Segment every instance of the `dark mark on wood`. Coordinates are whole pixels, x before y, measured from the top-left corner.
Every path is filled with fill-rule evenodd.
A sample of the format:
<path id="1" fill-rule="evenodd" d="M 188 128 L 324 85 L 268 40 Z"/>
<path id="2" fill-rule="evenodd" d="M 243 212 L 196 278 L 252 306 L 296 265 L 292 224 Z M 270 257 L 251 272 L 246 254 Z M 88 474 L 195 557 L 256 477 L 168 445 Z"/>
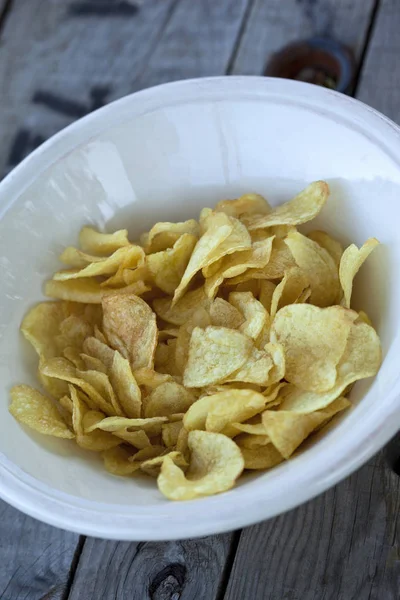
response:
<path id="1" fill-rule="evenodd" d="M 125 1 L 109 2 L 109 0 L 87 0 L 83 1 L 74 2 L 69 6 L 68 13 L 72 16 L 115 16 L 119 17 L 124 16 L 134 16 L 139 8 L 133 3 Z"/>
<path id="2" fill-rule="evenodd" d="M 17 165 L 25 156 L 36 148 L 46 140 L 43 136 L 33 133 L 27 129 L 23 128 L 18 130 L 11 145 L 11 146 L 7 161 L 7 166 L 10 167 Z"/>
<path id="3" fill-rule="evenodd" d="M 104 105 L 106 102 L 107 97 L 111 90 L 109 86 L 96 86 L 90 89 L 90 93 L 91 103 L 87 106 L 74 100 L 67 99 L 48 91 L 40 90 L 35 92 L 32 99 L 33 103 L 43 105 L 61 114 L 74 118 L 79 118 Z"/>
<path id="4" fill-rule="evenodd" d="M 149 596 L 151 600 L 172 600 L 179 599 L 183 590 L 187 570 L 184 564 L 174 563 L 165 567 L 154 577 L 149 586 Z"/>

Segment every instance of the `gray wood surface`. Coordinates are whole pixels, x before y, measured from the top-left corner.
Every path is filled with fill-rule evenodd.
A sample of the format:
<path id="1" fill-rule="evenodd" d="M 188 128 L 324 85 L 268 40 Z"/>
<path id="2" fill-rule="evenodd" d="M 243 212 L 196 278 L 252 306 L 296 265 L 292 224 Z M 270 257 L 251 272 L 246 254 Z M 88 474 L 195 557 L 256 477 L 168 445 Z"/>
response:
<path id="1" fill-rule="evenodd" d="M 397 520 L 400 498 L 398 477 L 387 470 L 382 454 L 343 483 L 308 504 L 278 518 L 234 534 L 178 542 L 156 543 L 123 543 L 83 538 L 40 524 L 0 502 L 0 600 L 129 600 L 222 600 L 229 579 L 225 600 L 394 600 L 400 598 L 400 556 Z M 3 137 L 0 152 L 0 176 L 20 160 L 39 143 L 69 123 L 98 106 L 138 89 L 173 79 L 229 73 L 261 74 L 270 54 L 295 39 L 321 34 L 336 37 L 350 46 L 361 59 L 375 0 L 264 0 L 145 0 L 139 10 L 124 0 L 13 0 L 0 31 L 0 129 Z M 397 60 L 399 47 L 400 0 L 382 0 L 358 85 L 358 97 L 400 121 Z"/>
<path id="2" fill-rule="evenodd" d="M 224 571 L 234 534 L 221 535 L 179 542 L 154 543 L 146 542 L 138 543 L 108 542 L 91 538 L 86 541 L 73 584 L 69 600 L 152 600 L 213 600 L 219 597 L 220 588 L 224 583 Z M 199 519 L 206 516 L 199 515 Z"/>
<path id="3" fill-rule="evenodd" d="M 399 553 L 400 533 L 397 520 L 400 507 L 400 484 L 398 476 L 388 470 L 382 453 L 349 478 L 324 494 L 293 511 L 262 524 L 243 530 L 240 540 L 225 600 L 248 598 L 252 600 L 398 600 L 400 592 L 400 557 Z"/>
<path id="4" fill-rule="evenodd" d="M 255 75 L 262 74 L 269 57 L 288 43 L 319 35 L 336 39 L 350 47 L 358 59 L 363 49 L 372 11 L 375 4 L 374 0 L 284 0 L 255 0 L 253 8 L 249 16 L 237 54 L 231 70 L 232 74 L 244 74 Z"/>
<path id="5" fill-rule="evenodd" d="M 71 568 L 78 545 L 79 536 L 43 524 L 29 517 L 0 501 L 0 600 L 64 600 L 68 591 L 69 580 Z"/>

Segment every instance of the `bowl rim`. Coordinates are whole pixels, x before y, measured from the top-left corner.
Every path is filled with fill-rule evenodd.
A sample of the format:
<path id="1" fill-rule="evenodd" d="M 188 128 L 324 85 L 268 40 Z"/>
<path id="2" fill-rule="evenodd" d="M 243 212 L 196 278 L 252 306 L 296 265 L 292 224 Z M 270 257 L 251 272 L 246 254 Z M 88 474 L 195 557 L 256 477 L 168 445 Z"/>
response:
<path id="1" fill-rule="evenodd" d="M 46 523 L 81 534 L 126 541 L 179 539 L 220 533 L 250 525 L 285 512 L 316 496 L 352 473 L 388 442 L 400 427 L 400 374 L 387 399 L 386 411 L 371 411 L 348 437 L 347 443 L 330 450 L 329 443 L 322 447 L 318 460 L 298 472 L 289 467 L 280 479 L 279 488 L 263 494 L 262 485 L 255 493 L 252 485 L 238 487 L 224 494 L 185 503 L 168 503 L 154 507 L 109 504 L 87 500 L 57 490 L 29 475 L 0 453 L 0 497 L 16 508 Z M 163 107 L 181 104 L 190 100 L 203 101 L 258 99 L 262 101 L 279 98 L 297 106 L 304 104 L 310 109 L 329 115 L 336 114 L 384 148 L 400 168 L 396 155 L 400 154 L 400 127 L 374 109 L 357 100 L 333 91 L 297 81 L 253 76 L 224 76 L 179 81 L 160 85 L 131 94 L 113 102 L 76 121 L 49 139 L 26 158 L 0 182 L 0 219 L 33 181 L 52 165 L 80 146 L 110 128 Z M 204 512 L 208 519 L 198 518 Z"/>

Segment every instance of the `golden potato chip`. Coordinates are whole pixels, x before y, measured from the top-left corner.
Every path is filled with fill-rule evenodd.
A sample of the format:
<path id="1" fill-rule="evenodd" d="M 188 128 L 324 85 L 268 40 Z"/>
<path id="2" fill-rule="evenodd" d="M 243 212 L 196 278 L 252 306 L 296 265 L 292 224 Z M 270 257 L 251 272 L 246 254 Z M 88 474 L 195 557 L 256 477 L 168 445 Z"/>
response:
<path id="1" fill-rule="evenodd" d="M 317 412 L 306 414 L 296 413 L 282 410 L 274 411 L 268 410 L 263 413 L 262 420 L 267 434 L 270 438 L 272 443 L 279 452 L 284 458 L 288 459 L 295 450 L 310 434 L 310 433 L 324 421 L 326 417 L 322 412 Z"/>
<path id="2" fill-rule="evenodd" d="M 334 386 L 337 378 L 336 368 L 344 352 L 353 322 L 357 317 L 357 313 L 338 306 L 334 306 L 323 309 L 307 304 L 288 305 L 277 312 L 271 328 L 271 340 L 282 345 L 285 353 L 285 379 L 289 382 L 304 390 L 319 392 L 327 391 Z"/>
<path id="3" fill-rule="evenodd" d="M 235 442 L 241 449 L 245 448 L 252 449 L 258 449 L 264 446 L 270 445 L 271 441 L 268 435 L 264 434 L 254 434 L 242 433 L 235 437 Z"/>
<path id="4" fill-rule="evenodd" d="M 59 256 L 59 260 L 63 263 L 72 267 L 78 268 L 82 268 L 92 263 L 96 262 L 100 262 L 104 260 L 104 257 L 94 255 L 86 253 L 74 247 L 70 246 L 65 248 L 61 255 Z"/>
<path id="5" fill-rule="evenodd" d="M 109 376 L 110 382 L 118 400 L 118 404 L 122 410 L 121 414 L 131 418 L 139 418 L 141 415 L 141 392 L 139 387 L 133 374 L 128 360 L 122 357 L 118 351 L 115 351 L 112 364 L 109 371 Z"/>
<path id="6" fill-rule="evenodd" d="M 234 422 L 240 422 L 245 421 L 264 410 L 265 406 L 265 397 L 261 394 L 247 389 L 224 392 L 207 397 L 208 401 L 208 409 L 205 424 L 206 431 L 221 432 L 230 437 L 235 435 L 237 431 L 231 424 Z M 185 427 L 188 429 L 187 422 L 184 418 Z M 200 399 L 198 402 L 204 399 Z"/>
<path id="7" fill-rule="evenodd" d="M 260 269 L 266 267 L 269 261 L 271 256 L 274 237 L 272 236 L 264 240 L 254 243 L 251 248 L 225 256 L 215 263 L 210 266 L 215 268 L 211 271 L 203 269 L 203 275 L 207 278 L 205 284 L 205 290 L 207 297 L 213 298 L 224 280 L 235 278 L 250 269 Z"/>
<path id="8" fill-rule="evenodd" d="M 176 355 L 177 339 L 169 339 L 166 344 L 159 344 L 157 347 L 155 357 L 155 365 L 156 369 L 162 373 L 167 374 L 174 377 L 174 378 L 181 375 L 181 373 L 176 363 Z"/>
<path id="9" fill-rule="evenodd" d="M 344 352 L 337 367 L 337 376 L 338 382 L 345 384 L 343 388 L 357 380 L 373 376 L 377 373 L 381 364 L 382 356 L 381 344 L 378 336 L 375 330 L 366 323 L 353 323 L 347 341 L 346 347 Z"/>
<path id="10" fill-rule="evenodd" d="M 191 431 L 188 437 L 188 442 L 191 453 L 189 469 L 186 474 L 177 466 L 171 458 L 167 456 L 164 460 L 157 481 L 160 491 L 168 498 L 172 500 L 186 500 L 218 493 L 226 491 L 232 487 L 244 468 L 244 461 L 240 450 L 234 442 L 222 434 L 200 431 Z"/>
<path id="11" fill-rule="evenodd" d="M 85 431 L 89 432 L 99 428 L 103 431 L 114 433 L 126 429 L 132 431 L 137 431 L 142 430 L 151 436 L 161 433 L 163 423 L 167 422 L 167 418 L 165 417 L 139 418 L 133 419 L 122 417 L 108 417 L 95 424 L 90 428 Z"/>
<path id="12" fill-rule="evenodd" d="M 171 381 L 172 379 L 170 375 L 166 374 L 162 374 L 157 372 L 152 369 L 146 368 L 141 368 L 134 371 L 134 376 L 138 385 L 140 386 L 142 385 L 151 389 L 155 389 L 156 388 L 167 381 Z"/>
<path id="13" fill-rule="evenodd" d="M 147 256 L 146 261 L 147 265 L 156 285 L 163 291 L 168 294 L 173 295 L 181 280 L 197 241 L 197 237 L 190 234 L 183 234 L 175 243 L 173 247 Z"/>
<path id="14" fill-rule="evenodd" d="M 183 426 L 182 420 L 172 422 L 162 425 L 162 438 L 163 442 L 166 447 L 175 447 L 177 443 L 179 434 Z"/>
<path id="15" fill-rule="evenodd" d="M 302 270 L 297 267 L 293 267 L 285 271 L 285 274 L 282 280 L 276 287 L 273 293 L 270 311 L 271 320 L 273 320 L 278 309 L 284 306 L 295 303 L 302 293 L 307 287 L 309 283 L 307 276 Z"/>
<path id="16" fill-rule="evenodd" d="M 59 329 L 60 333 L 56 337 L 57 344 L 60 349 L 64 349 L 67 347 L 74 347 L 80 349 L 82 348 L 83 341 L 89 336 L 93 335 L 93 329 L 92 325 L 79 316 L 74 315 L 70 315 L 61 322 Z"/>
<path id="17" fill-rule="evenodd" d="M 32 387 L 25 385 L 18 385 L 11 388 L 11 403 L 9 406 L 9 411 L 14 417 L 18 421 L 40 433 L 66 439 L 71 439 L 75 437 L 68 427 L 54 403 L 48 398 L 44 396 Z"/>
<path id="18" fill-rule="evenodd" d="M 83 449 L 95 452 L 102 452 L 122 444 L 122 441 L 110 433 L 99 430 L 95 430 L 87 432 L 89 430 L 93 427 L 95 423 L 101 421 L 104 416 L 103 414 L 97 411 L 90 410 L 83 413 L 82 424 L 84 432 L 82 435 L 77 435 L 76 440 L 77 444 Z"/>
<path id="19" fill-rule="evenodd" d="M 350 303 L 354 278 L 361 266 L 371 253 L 379 244 L 378 240 L 374 238 L 370 238 L 359 250 L 356 245 L 352 244 L 346 249 L 341 257 L 339 271 L 340 283 L 342 287 L 344 296 L 343 303 L 345 307 L 350 308 Z"/>
<path id="20" fill-rule="evenodd" d="M 240 311 L 225 300 L 221 298 L 216 298 L 211 304 L 209 311 L 211 321 L 211 325 L 219 327 L 225 327 L 231 329 L 237 329 L 244 323 L 245 319 Z"/>
<path id="21" fill-rule="evenodd" d="M 143 367 L 153 367 L 155 349 L 157 344 L 157 328 L 155 315 L 145 301 L 134 295 L 124 295 L 114 294 L 103 298 L 103 326 L 104 332 L 112 347 L 121 353 L 123 357 L 128 359 L 133 370 Z"/>
<path id="22" fill-rule="evenodd" d="M 102 406 L 99 406 L 100 409 L 107 414 L 109 414 L 110 410 L 113 415 L 123 416 L 123 412 L 109 380 L 108 376 L 104 373 L 100 371 L 88 370 L 82 370 L 84 371 L 77 370 L 76 373 L 79 378 L 87 383 L 97 391 L 100 396 L 104 399 L 105 403 L 103 406 L 108 410 L 103 410 Z"/>
<path id="23" fill-rule="evenodd" d="M 251 354 L 252 348 L 252 342 L 247 336 L 237 331 L 221 327 L 210 326 L 203 330 L 197 327 L 193 330 L 190 342 L 188 361 L 184 373 L 184 385 L 188 387 L 200 387 L 219 382 L 226 378 L 232 373 L 242 367 Z"/>
<path id="24" fill-rule="evenodd" d="M 60 325 L 65 318 L 69 316 L 68 307 L 68 303 L 64 302 L 43 302 L 33 307 L 25 316 L 21 324 L 21 331 L 26 339 L 31 343 L 38 355 L 47 358 L 53 357 L 59 355 L 59 349 L 56 338 L 59 333 Z"/>
<path id="25" fill-rule="evenodd" d="M 244 461 L 244 468 L 253 470 L 268 469 L 280 464 L 284 459 L 277 449 L 271 443 L 255 448 L 247 448 L 240 446 L 240 448 Z"/>
<path id="26" fill-rule="evenodd" d="M 154 300 L 153 307 L 157 315 L 165 321 L 174 325 L 180 326 L 186 323 L 193 313 L 200 307 L 206 308 L 210 305 L 210 301 L 206 296 L 203 286 L 199 288 L 188 292 L 178 301 L 173 306 L 171 298 L 162 298 Z"/>
<path id="27" fill-rule="evenodd" d="M 162 384 L 152 391 L 147 401 L 145 411 L 145 417 L 167 416 L 176 413 L 185 412 L 193 403 L 196 399 L 192 393 L 184 387 L 172 381 Z"/>
<path id="28" fill-rule="evenodd" d="M 269 213 L 262 216 L 257 215 L 247 218 L 245 222 L 250 230 L 254 230 L 279 225 L 299 225 L 311 220 L 317 216 L 321 210 L 329 196 L 329 188 L 326 182 L 322 181 L 316 181 L 308 186 L 294 198 L 290 201 L 280 205 Z"/>
<path id="29" fill-rule="evenodd" d="M 230 285 L 235 285 L 253 279 L 278 279 L 283 277 L 286 270 L 296 265 L 295 261 L 291 252 L 283 239 L 280 239 L 275 237 L 272 244 L 272 249 L 270 259 L 266 266 L 262 268 L 248 269 L 241 275 L 235 277 L 229 280 Z"/>
<path id="30" fill-rule="evenodd" d="M 179 328 L 167 328 L 169 329 L 160 330 L 159 328 L 158 335 L 158 341 L 160 342 L 165 341 L 171 338 L 177 338 L 179 333 Z"/>
<path id="31" fill-rule="evenodd" d="M 341 392 L 339 391 L 343 384 L 339 381 L 332 389 L 324 393 L 311 392 L 302 390 L 291 384 L 287 385 L 280 393 L 281 402 L 280 409 L 286 411 L 290 411 L 296 413 L 308 414 L 325 408 L 331 404 L 338 396 Z"/>
<path id="32" fill-rule="evenodd" d="M 157 477 L 160 473 L 162 465 L 166 457 L 173 461 L 174 464 L 184 469 L 188 466 L 188 464 L 183 456 L 180 452 L 174 451 L 169 452 L 147 460 L 141 463 L 141 469 L 150 476 Z"/>
<path id="33" fill-rule="evenodd" d="M 95 337 L 91 336 L 86 339 L 83 343 L 82 348 L 84 353 L 100 361 L 107 369 L 111 368 L 114 357 L 114 350 L 109 347 L 106 343 Z"/>
<path id="34" fill-rule="evenodd" d="M 144 250 L 139 246 L 134 246 L 130 245 L 118 249 L 110 256 L 103 259 L 87 265 L 82 268 L 67 269 L 55 273 L 53 277 L 54 281 L 64 281 L 79 278 L 88 278 L 103 275 L 110 275 L 116 273 L 121 264 L 125 268 L 132 268 L 140 265 L 144 258 Z"/>
<path id="35" fill-rule="evenodd" d="M 136 462 L 142 462 L 149 459 L 154 458 L 162 454 L 166 451 L 165 447 L 160 445 L 151 445 L 147 447 L 139 450 L 129 458 L 129 461 Z"/>
<path id="36" fill-rule="evenodd" d="M 209 313 L 204 308 L 200 307 L 194 312 L 186 323 L 180 327 L 176 342 L 175 357 L 176 366 L 180 373 L 183 373 L 188 359 L 189 347 L 192 333 L 195 327 L 199 327 L 203 329 L 211 324 L 211 319 Z"/>
<path id="37" fill-rule="evenodd" d="M 193 218 L 187 221 L 178 223 L 162 222 L 155 224 L 149 232 L 141 237 L 141 242 L 147 254 L 163 251 L 168 248 L 171 248 L 180 237 L 185 234 L 189 234 L 193 236 L 199 237 L 200 231 L 199 224 Z"/>
<path id="38" fill-rule="evenodd" d="M 113 435 L 119 438 L 125 442 L 131 445 L 140 450 L 150 447 L 151 443 L 148 434 L 142 430 L 130 431 L 129 432 L 128 428 L 123 428 L 113 432 Z"/>
<path id="39" fill-rule="evenodd" d="M 261 280 L 260 283 L 260 291 L 259 300 L 270 315 L 271 311 L 271 307 L 273 295 L 276 288 L 276 284 L 271 281 L 267 280 Z"/>
<path id="40" fill-rule="evenodd" d="M 243 314 L 245 321 L 239 328 L 240 332 L 248 336 L 254 340 L 256 340 L 269 319 L 269 316 L 264 307 L 260 302 L 255 299 L 251 292 L 232 292 L 229 296 L 229 302 Z"/>
<path id="41" fill-rule="evenodd" d="M 83 418 L 85 413 L 88 412 L 88 408 L 86 404 L 73 385 L 69 384 L 70 399 L 72 408 L 72 423 L 73 429 L 76 435 L 80 436 L 84 434 L 83 423 Z M 104 417 L 103 413 L 99 413 L 102 419 Z"/>
<path id="42" fill-rule="evenodd" d="M 254 297 L 259 297 L 260 291 L 262 280 L 252 279 L 254 280 L 250 280 L 235 284 L 234 286 L 230 286 L 227 291 L 246 292 L 251 292 Z M 223 283 L 228 287 L 230 283 L 230 280 L 227 280 Z"/>
<path id="43" fill-rule="evenodd" d="M 102 396 L 92 384 L 87 381 L 89 377 L 84 379 L 78 376 L 76 368 L 68 361 L 61 357 L 56 357 L 43 362 L 40 366 L 41 373 L 45 376 L 61 380 L 65 382 L 71 383 L 81 389 L 88 397 L 89 408 L 96 410 L 99 408 L 103 412 L 108 415 L 114 415 L 114 408 Z M 87 373 L 87 371 L 82 371 L 79 373 Z"/>
<path id="44" fill-rule="evenodd" d="M 251 353 L 246 362 L 241 368 L 230 375 L 225 381 L 228 382 L 242 382 L 253 383 L 264 386 L 270 385 L 269 374 L 274 365 L 272 357 L 269 353 L 264 350 L 258 350 L 257 348 L 253 348 Z"/>
<path id="45" fill-rule="evenodd" d="M 252 437 L 256 438 L 257 443 L 254 445 L 263 445 L 260 441 L 263 441 L 266 436 L 266 432 L 261 420 L 257 423 L 252 423 L 248 422 L 242 423 L 236 422 L 232 423 L 232 427 L 236 428 L 238 433 L 241 432 L 245 433 Z M 248 439 L 246 438 L 241 438 L 240 441 L 237 437 L 235 440 L 240 446 L 242 439 Z M 248 445 L 244 444 L 245 447 L 252 447 Z"/>
<path id="46" fill-rule="evenodd" d="M 306 235 L 307 237 L 317 243 L 329 253 L 333 259 L 337 267 L 339 267 L 340 262 L 343 252 L 343 247 L 340 242 L 330 236 L 330 235 L 323 231 L 315 230 Z"/>
<path id="47" fill-rule="evenodd" d="M 101 360 L 92 356 L 82 353 L 80 355 L 80 362 L 76 361 L 71 353 L 72 352 L 64 352 L 64 356 L 72 362 L 80 371 L 85 369 L 90 370 L 99 371 L 107 375 L 107 368 Z M 67 348 L 66 350 L 72 350 Z"/>
<path id="48" fill-rule="evenodd" d="M 215 212 L 223 212 L 229 216 L 239 218 L 243 215 L 251 215 L 255 214 L 260 215 L 270 213 L 272 209 L 266 199 L 261 195 L 253 193 L 249 193 L 243 195 L 236 199 L 232 200 L 223 200 L 217 203 L 215 207 Z"/>
<path id="49" fill-rule="evenodd" d="M 120 230 L 110 234 L 100 232 L 91 227 L 83 227 L 79 236 L 79 243 L 83 251 L 95 254 L 103 255 L 107 255 L 111 254 L 120 248 L 129 245 L 128 234 L 127 230 Z"/>
<path id="50" fill-rule="evenodd" d="M 310 302 L 316 306 L 325 307 L 337 303 L 340 295 L 340 286 L 337 266 L 329 253 L 317 243 L 298 232 L 294 232 L 289 234 L 285 240 L 298 266 L 303 272 L 309 283 L 311 290 Z"/>
<path id="51" fill-rule="evenodd" d="M 45 294 L 49 297 L 56 298 L 64 300 L 89 304 L 101 304 L 103 298 L 109 294 L 115 294 L 115 290 L 106 290 L 102 288 L 98 281 L 92 278 L 85 278 L 81 279 L 74 279 L 62 281 L 51 280 L 46 282 L 45 287 Z M 141 295 L 150 290 L 143 281 L 139 281 L 118 291 L 121 294 L 130 294 Z"/>
<path id="52" fill-rule="evenodd" d="M 110 473 L 120 476 L 127 476 L 132 475 L 136 471 L 140 469 L 140 463 L 129 461 L 131 453 L 119 446 L 104 451 L 102 455 L 105 469 Z"/>

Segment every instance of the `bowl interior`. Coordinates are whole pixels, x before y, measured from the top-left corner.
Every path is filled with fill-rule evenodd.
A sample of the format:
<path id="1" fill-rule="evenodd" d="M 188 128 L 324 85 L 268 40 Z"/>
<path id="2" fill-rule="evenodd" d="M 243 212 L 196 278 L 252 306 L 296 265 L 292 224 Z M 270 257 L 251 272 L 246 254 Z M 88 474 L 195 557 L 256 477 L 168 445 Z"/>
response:
<path id="1" fill-rule="evenodd" d="M 318 219 L 304 229 L 324 228 L 345 243 L 362 244 L 369 236 L 376 236 L 382 243 L 356 278 L 355 307 L 365 309 L 380 333 L 384 351 L 384 362 L 377 379 L 356 384 L 350 396 L 357 406 L 323 438 L 292 461 L 272 471 L 246 480 L 229 494 L 239 507 L 242 494 L 267 493 L 281 484 L 290 487 L 294 473 L 312 473 L 320 461 L 333 456 L 339 447 L 343 454 L 354 435 L 362 442 L 369 436 L 371 419 L 395 414 L 400 406 L 392 394 L 398 378 L 395 357 L 398 353 L 400 288 L 397 270 L 400 263 L 400 237 L 398 231 L 400 176 L 397 133 L 388 123 L 348 99 L 303 85 L 263 81 L 261 87 L 231 83 L 218 86 L 183 84 L 137 94 L 82 121 L 22 165 L 0 191 L 0 381 L 0 452 L 10 463 L 49 487 L 82 499 L 118 505 L 141 506 L 167 505 L 152 479 L 120 479 L 104 472 L 99 456 L 78 449 L 74 443 L 39 436 L 14 421 L 7 411 L 9 388 L 19 382 L 36 385 L 37 357 L 17 331 L 25 310 L 42 298 L 42 283 L 58 267 L 57 256 L 65 245 L 76 244 L 79 228 L 88 222 L 110 230 L 127 226 L 133 239 L 157 220 L 175 221 L 198 215 L 199 208 L 251 191 L 264 194 L 273 205 L 286 201 L 312 180 L 327 179 L 333 194 Z"/>

